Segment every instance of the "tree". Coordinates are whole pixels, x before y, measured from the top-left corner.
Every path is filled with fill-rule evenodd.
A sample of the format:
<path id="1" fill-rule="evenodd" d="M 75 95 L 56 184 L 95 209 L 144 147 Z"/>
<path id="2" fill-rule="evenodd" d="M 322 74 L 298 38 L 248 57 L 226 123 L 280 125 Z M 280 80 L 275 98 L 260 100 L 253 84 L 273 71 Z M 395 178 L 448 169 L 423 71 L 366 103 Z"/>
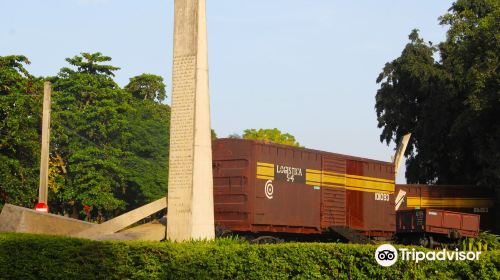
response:
<path id="1" fill-rule="evenodd" d="M 496 0 L 460 0 L 453 4 L 449 13 L 441 17 L 441 24 L 450 26 L 446 41 L 440 45 L 440 51 L 442 58 L 442 64 L 450 75 L 457 106 L 456 118 L 450 129 L 450 137 L 457 140 L 450 145 L 455 158 L 460 160 L 454 161 L 454 167 L 458 172 L 464 172 L 467 182 L 488 186 L 497 186 L 500 203 L 500 72 L 499 68 L 500 60 L 500 2 Z"/>
<path id="2" fill-rule="evenodd" d="M 448 115 L 454 110 L 453 104 L 449 102 L 449 96 L 445 86 L 446 75 L 433 57 L 436 48 L 424 42 L 418 35 L 418 30 L 413 30 L 409 37 L 410 43 L 406 45 L 400 57 L 385 66 L 377 81 L 381 86 L 376 95 L 376 108 L 378 119 L 378 126 L 383 128 L 380 140 L 389 143 L 393 141 L 397 143 L 407 132 L 412 132 L 412 138 L 407 150 L 407 179 L 411 182 L 419 182 L 423 183 L 436 181 L 438 174 L 445 174 L 449 165 L 443 164 L 450 160 L 447 154 L 439 154 L 435 151 L 445 149 L 447 144 L 447 135 L 445 131 L 449 125 L 450 119 Z"/>
<path id="3" fill-rule="evenodd" d="M 128 204 L 128 208 L 132 209 L 165 196 L 167 192 L 168 178 L 169 135 L 170 119 L 170 107 L 165 104 L 157 103 L 151 100 L 146 100 L 131 98 L 131 106 L 135 109 L 128 114 L 126 130 L 130 132 L 130 140 L 123 144 L 122 148 L 126 153 L 126 157 L 121 161 L 126 171 L 126 178 L 127 189 L 125 200 Z"/>
<path id="4" fill-rule="evenodd" d="M 68 213 L 75 217 L 84 217 L 83 208 L 88 205 L 92 208 L 91 217 L 100 220 L 111 217 L 164 196 L 167 188 L 170 107 L 151 99 L 135 98 L 131 92 L 121 89 L 113 80 L 113 72 L 120 68 L 105 64 L 112 59 L 99 53 L 83 53 L 67 60 L 71 66 L 62 68 L 57 76 L 49 78 L 53 83 L 49 177 L 49 202 L 52 213 Z M 42 95 L 42 80 L 31 76 L 23 66 L 29 62 L 25 56 L 0 57 L 0 207 L 7 202 L 31 208 L 35 203 L 38 189 Z M 158 88 L 158 92 L 166 92 L 162 83 L 163 88 Z"/>
<path id="5" fill-rule="evenodd" d="M 100 52 L 92 53 L 88 53 L 84 52 L 79 56 L 75 56 L 72 58 L 66 58 L 66 61 L 71 65 L 77 67 L 77 73 L 85 73 L 95 75 L 101 75 L 105 76 L 114 77 L 114 71 L 120 70 L 120 68 L 109 65 L 103 65 L 99 63 L 112 61 L 111 57 L 105 56 Z M 67 73 L 74 73 L 76 72 L 69 68 L 63 68 L 61 71 L 62 74 Z"/>
<path id="6" fill-rule="evenodd" d="M 460 0 L 453 4 L 448 13 L 440 18 L 442 25 L 449 25 L 447 40 L 437 46 L 424 42 L 415 29 L 410 35 L 410 41 L 404 49 L 400 57 L 386 65 L 376 81 L 381 84 L 376 96 L 376 108 L 378 119 L 378 126 L 382 128 L 381 141 L 396 142 L 407 132 L 413 133 L 407 153 L 407 180 L 411 183 L 469 184 L 500 187 L 500 93 L 498 89 L 500 78 L 498 67 L 500 56 L 500 3 L 494 0 Z M 433 60 L 437 53 L 441 56 L 440 62 Z"/>
<path id="7" fill-rule="evenodd" d="M 162 77 L 157 75 L 149 74 L 144 73 L 138 76 L 130 78 L 130 82 L 125 86 L 125 90 L 129 92 L 136 98 L 146 100 L 148 99 L 159 103 L 163 102 L 166 98 L 166 94 L 165 85 Z"/>
<path id="8" fill-rule="evenodd" d="M 42 89 L 42 82 L 30 74 L 23 66 L 30 63 L 26 56 L 0 56 L 0 185 L 0 209 L 6 202 L 30 208 L 34 206 L 37 196 L 39 172 L 40 152 L 39 140 L 40 132 L 42 95 L 38 94 Z"/>
<path id="9" fill-rule="evenodd" d="M 302 147 L 296 140 L 294 136 L 288 133 L 283 133 L 276 128 L 272 129 L 260 129 L 258 130 L 254 129 L 250 129 L 244 130 L 242 137 L 244 139 L 249 139 L 265 141 L 274 143 L 287 145 L 291 146 Z"/>
<path id="10" fill-rule="evenodd" d="M 159 103 L 160 99 L 165 97 L 165 87 L 160 76 L 145 74 L 132 78 L 126 90 L 122 90 L 113 80 L 113 72 L 120 68 L 102 64 L 112 59 L 99 53 L 91 54 L 83 53 L 67 60 L 74 68 L 63 67 L 57 77 L 52 78 L 54 86 L 52 118 L 53 116 L 52 151 L 54 158 L 60 158 L 63 163 L 58 165 L 65 166 L 66 172 L 60 168 L 58 173 L 52 176 L 54 184 L 51 189 L 55 198 L 51 203 L 52 208 L 71 213 L 74 217 L 83 215 L 82 210 L 84 205 L 92 207 L 92 217 L 99 219 L 115 216 L 118 212 L 133 209 L 165 195 L 167 186 L 168 164 L 168 146 L 170 110 L 169 106 Z M 139 84 L 144 85 L 150 81 L 153 86 L 134 87 Z"/>
<path id="11" fill-rule="evenodd" d="M 123 198 L 126 190 L 125 170 L 122 165 L 122 159 L 126 156 L 121 147 L 122 143 L 129 141 L 130 132 L 125 129 L 127 122 L 126 117 L 131 110 L 129 103 L 130 95 L 121 89 L 112 79 L 113 72 L 120 68 L 101 64 L 112 59 L 99 53 L 83 53 L 67 60 L 76 70 L 66 67 L 62 68 L 58 75 L 52 79 L 53 83 L 52 130 L 51 136 L 52 140 L 51 154 L 61 157 L 67 166 L 67 173 L 58 173 L 60 185 L 52 189 L 53 193 L 51 203 L 52 209 L 68 212 L 77 217 L 85 204 L 94 208 L 94 213 L 99 219 L 111 215 L 118 209 L 125 210 L 126 204 Z"/>

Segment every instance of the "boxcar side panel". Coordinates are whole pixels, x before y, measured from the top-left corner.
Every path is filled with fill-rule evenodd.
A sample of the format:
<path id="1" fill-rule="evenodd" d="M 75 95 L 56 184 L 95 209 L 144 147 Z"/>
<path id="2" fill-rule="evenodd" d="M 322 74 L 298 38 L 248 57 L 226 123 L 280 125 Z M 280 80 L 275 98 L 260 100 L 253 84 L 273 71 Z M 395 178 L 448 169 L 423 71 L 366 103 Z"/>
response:
<path id="1" fill-rule="evenodd" d="M 328 155 L 322 155 L 322 164 L 321 169 L 317 171 L 321 174 L 321 180 L 319 184 L 321 187 L 321 227 L 324 229 L 334 226 L 341 226 L 343 227 L 347 226 L 347 196 L 345 186 L 346 176 L 345 178 L 346 170 L 346 159 L 340 156 Z"/>
<path id="2" fill-rule="evenodd" d="M 347 197 L 348 225 L 353 228 L 361 230 L 365 229 L 364 214 L 366 208 L 365 204 L 365 196 L 363 191 L 353 190 L 347 190 Z M 363 176 L 363 161 L 347 160 L 347 174 L 359 176 Z M 347 186 L 353 187 L 352 183 Z"/>
<path id="3" fill-rule="evenodd" d="M 368 232 L 394 232 L 395 228 L 395 213 L 393 200 L 394 198 L 394 172 L 391 163 L 385 163 L 372 161 L 352 160 L 347 160 L 347 181 L 346 186 L 347 190 L 347 195 L 348 223 L 352 228 Z"/>
<path id="4" fill-rule="evenodd" d="M 364 218 L 368 223 L 368 227 L 376 230 L 394 232 L 395 230 L 395 210 L 394 203 L 395 177 L 394 168 L 391 162 L 386 164 L 382 163 L 370 162 L 364 166 L 364 176 L 376 179 L 373 179 L 376 188 L 373 193 L 364 192 L 367 210 L 366 208 Z M 385 192 L 380 191 L 381 189 Z"/>
<path id="5" fill-rule="evenodd" d="M 426 216 L 423 210 L 403 210 L 397 212 L 396 221 L 396 231 L 400 233 L 417 232 L 425 232 L 425 222 L 426 224 L 425 218 Z"/>
<path id="6" fill-rule="evenodd" d="M 275 145 L 268 145 L 255 142 L 255 149 L 256 165 L 257 171 L 255 184 L 254 225 L 259 226 L 269 226 L 268 231 L 284 231 L 288 227 L 287 231 L 298 232 L 308 229 L 320 232 L 320 203 L 321 193 L 320 189 L 306 184 L 307 174 L 307 169 L 320 167 L 320 157 L 314 153 L 304 149 Z"/>
<path id="7" fill-rule="evenodd" d="M 447 235 L 452 231 L 457 231 L 461 236 L 468 237 L 474 237 L 478 235 L 479 229 L 479 222 L 480 218 L 479 215 L 456 212 L 448 211 L 437 209 L 426 209 L 426 231 L 432 233 L 436 233 L 440 234 Z"/>
<path id="8" fill-rule="evenodd" d="M 480 225 L 480 216 L 474 215 L 468 215 L 464 214 L 463 216 L 462 214 L 462 228 L 463 230 L 472 231 L 476 231 L 479 229 Z"/>
<path id="9" fill-rule="evenodd" d="M 214 142 L 213 148 L 213 166 L 214 188 L 214 211 L 216 224 L 235 231 L 249 231 L 253 222 L 252 212 L 254 176 L 250 176 L 255 172 L 252 168 L 254 162 L 251 143 L 240 141 L 227 141 L 222 140 Z"/>

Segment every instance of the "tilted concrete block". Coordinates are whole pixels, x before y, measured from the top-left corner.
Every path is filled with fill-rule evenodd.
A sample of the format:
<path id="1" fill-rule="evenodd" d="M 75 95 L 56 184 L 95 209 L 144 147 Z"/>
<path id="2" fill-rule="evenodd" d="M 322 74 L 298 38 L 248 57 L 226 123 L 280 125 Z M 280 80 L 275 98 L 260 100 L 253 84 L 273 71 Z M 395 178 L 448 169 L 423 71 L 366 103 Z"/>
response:
<path id="1" fill-rule="evenodd" d="M 89 229 L 74 234 L 75 237 L 86 238 L 90 239 L 99 240 L 101 237 L 109 235 L 117 232 L 149 216 L 166 208 L 167 206 L 167 200 L 165 197 L 133 210 Z"/>
<path id="2" fill-rule="evenodd" d="M 45 213 L 26 208 L 9 204 L 5 204 L 0 215 L 0 232 L 15 232 L 24 233 L 43 234 L 68 236 L 73 235 L 79 232 L 87 230 L 98 225 L 79 220 L 58 215 Z"/>

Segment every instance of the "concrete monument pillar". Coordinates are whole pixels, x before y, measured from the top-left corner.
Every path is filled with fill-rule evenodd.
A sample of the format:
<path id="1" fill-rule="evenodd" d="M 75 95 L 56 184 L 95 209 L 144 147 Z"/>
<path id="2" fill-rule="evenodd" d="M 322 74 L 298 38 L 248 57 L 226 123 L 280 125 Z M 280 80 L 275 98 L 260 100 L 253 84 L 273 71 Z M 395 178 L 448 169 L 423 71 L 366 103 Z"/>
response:
<path id="1" fill-rule="evenodd" d="M 208 60 L 205 0 L 175 0 L 173 77 L 172 110 L 171 114 L 168 201 L 168 212 L 167 239 L 175 241 L 181 241 L 193 239 L 214 239 L 214 225 L 212 158 L 210 118 L 208 81 Z"/>
<path id="2" fill-rule="evenodd" d="M 52 90 L 50 82 L 45 82 L 44 85 L 43 108 L 42 125 L 41 152 L 40 172 L 39 187 L 39 198 L 38 202 L 47 204 L 48 200 L 48 184 L 49 154 L 50 132 L 50 128 L 51 94 Z"/>

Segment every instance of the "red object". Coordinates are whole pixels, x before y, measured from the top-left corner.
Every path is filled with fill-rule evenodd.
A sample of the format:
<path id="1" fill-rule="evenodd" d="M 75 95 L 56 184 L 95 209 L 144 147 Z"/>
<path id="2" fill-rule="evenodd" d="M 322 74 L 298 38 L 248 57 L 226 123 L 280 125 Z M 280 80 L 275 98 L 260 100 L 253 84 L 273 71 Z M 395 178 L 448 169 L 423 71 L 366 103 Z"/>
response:
<path id="1" fill-rule="evenodd" d="M 42 202 L 40 202 L 35 205 L 35 209 L 36 211 L 48 213 L 49 212 L 49 208 L 48 205 Z"/>
<path id="2" fill-rule="evenodd" d="M 397 233 L 431 233 L 449 236 L 453 232 L 459 233 L 459 237 L 477 237 L 479 233 L 480 216 L 476 214 L 463 213 L 448 211 L 437 209 L 420 209 L 416 210 L 405 210 L 397 212 Z"/>
<path id="3" fill-rule="evenodd" d="M 85 205 L 83 206 L 84 212 L 88 214 L 91 210 L 92 207 L 88 205 Z"/>

